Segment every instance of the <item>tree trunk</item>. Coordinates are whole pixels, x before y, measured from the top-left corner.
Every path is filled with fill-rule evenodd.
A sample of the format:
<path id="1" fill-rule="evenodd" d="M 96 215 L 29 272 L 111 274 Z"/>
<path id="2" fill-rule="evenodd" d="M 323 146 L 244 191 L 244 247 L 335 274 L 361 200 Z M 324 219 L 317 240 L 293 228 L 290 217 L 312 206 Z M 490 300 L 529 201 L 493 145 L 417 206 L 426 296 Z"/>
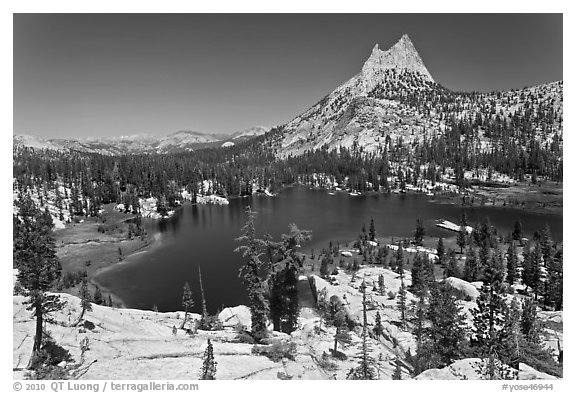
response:
<path id="1" fill-rule="evenodd" d="M 41 299 L 35 299 L 35 310 L 36 324 L 36 328 L 32 353 L 27 369 L 31 369 L 36 365 L 34 364 L 40 353 L 42 344 L 43 330 L 43 318 L 42 303 Z"/>
<path id="2" fill-rule="evenodd" d="M 334 343 L 333 355 L 335 355 L 337 351 L 337 338 L 336 340 L 335 338 Z"/>
<path id="3" fill-rule="evenodd" d="M 180 328 L 180 329 L 184 329 L 185 325 L 185 324 L 187 321 L 188 314 L 188 310 L 185 310 L 185 314 L 184 319 Z"/>
<path id="4" fill-rule="evenodd" d="M 78 325 L 81 321 L 85 313 L 86 309 L 87 308 L 83 306 L 82 309 L 81 313 L 78 319 L 72 326 L 74 327 Z"/>

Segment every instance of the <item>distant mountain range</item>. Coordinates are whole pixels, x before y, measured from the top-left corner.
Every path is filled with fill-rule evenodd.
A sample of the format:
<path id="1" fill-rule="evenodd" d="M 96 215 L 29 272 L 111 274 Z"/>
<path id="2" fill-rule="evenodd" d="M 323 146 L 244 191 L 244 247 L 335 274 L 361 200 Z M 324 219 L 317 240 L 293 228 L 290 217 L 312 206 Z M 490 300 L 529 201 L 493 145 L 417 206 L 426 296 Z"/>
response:
<path id="1" fill-rule="evenodd" d="M 13 140 L 14 147 L 24 146 L 33 148 L 37 150 L 49 150 L 72 151 L 110 155 L 137 154 L 162 154 L 191 151 L 211 147 L 228 147 L 266 133 L 269 129 L 262 126 L 258 126 L 230 134 L 203 133 L 194 131 L 179 131 L 163 137 L 157 137 L 145 135 L 135 135 L 106 138 L 60 139 L 45 139 L 29 135 L 14 135 Z"/>
<path id="2" fill-rule="evenodd" d="M 531 137 L 545 146 L 562 140 L 563 82 L 559 81 L 533 87 L 492 93 L 466 92 L 454 92 L 435 82 L 408 35 L 403 35 L 398 42 L 384 52 L 376 44 L 360 72 L 344 83 L 307 110 L 286 124 L 281 133 L 275 133 L 272 147 L 279 157 L 297 156 L 309 151 L 321 149 L 356 148 L 364 152 L 381 153 L 393 143 L 401 141 L 408 146 L 415 146 L 447 132 L 456 123 L 462 123 L 463 130 L 470 125 L 475 129 L 474 134 L 467 132 L 466 141 L 470 155 L 488 151 L 503 143 L 494 137 L 505 124 L 525 122 L 522 128 L 525 136 L 512 135 L 523 147 Z"/>
<path id="3" fill-rule="evenodd" d="M 435 82 L 408 35 L 404 35 L 390 49 L 381 51 L 377 43 L 359 72 L 306 111 L 268 135 L 265 142 L 281 159 L 320 149 L 335 150 L 341 147 L 368 153 L 382 154 L 393 146 L 405 145 L 409 151 L 428 144 L 457 127 L 461 135 L 459 143 L 462 153 L 469 157 L 505 148 L 515 145 L 533 154 L 535 160 L 539 160 L 532 146 L 537 142 L 545 148 L 550 146 L 558 155 L 563 143 L 563 82 L 559 81 L 532 87 L 491 93 L 467 92 L 454 92 Z M 46 149 L 94 152 L 110 155 L 164 153 L 192 151 L 208 147 L 227 147 L 265 133 L 269 130 L 264 127 L 255 127 L 232 135 L 209 134 L 190 131 L 180 131 L 164 137 L 135 136 L 101 139 L 43 139 L 27 136 L 14 136 L 14 144 Z"/>

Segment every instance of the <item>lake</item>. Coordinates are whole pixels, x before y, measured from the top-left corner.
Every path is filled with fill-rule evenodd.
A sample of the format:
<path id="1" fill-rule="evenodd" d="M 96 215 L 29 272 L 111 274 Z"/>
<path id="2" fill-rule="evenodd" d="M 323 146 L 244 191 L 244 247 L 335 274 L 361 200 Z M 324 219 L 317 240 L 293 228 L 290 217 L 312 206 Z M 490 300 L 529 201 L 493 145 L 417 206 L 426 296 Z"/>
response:
<path id="1" fill-rule="evenodd" d="M 256 228 L 259 235 L 269 233 L 277 240 L 282 233 L 288 233 L 288 223 L 295 223 L 299 228 L 312 230 L 312 240 L 303 246 L 304 250 L 314 248 L 317 252 L 328 245 L 329 241 L 347 241 L 357 238 L 364 223 L 368 229 L 370 219 L 374 218 L 377 236 L 412 237 L 417 218 L 423 220 L 427 235 L 446 238 L 456 233 L 435 227 L 435 220 L 441 218 L 458 223 L 463 210 L 461 206 L 431 202 L 430 198 L 421 194 L 374 194 L 351 196 L 345 193 L 328 194 L 327 190 L 312 190 L 302 187 L 290 187 L 274 197 L 257 196 L 230 200 L 230 205 L 186 205 L 178 209 L 172 218 L 147 223 L 148 231 L 161 233 L 160 240 L 148 251 L 131 256 L 127 260 L 104 271 L 95 277 L 95 281 L 121 298 L 128 308 L 152 309 L 154 305 L 161 311 L 182 310 L 181 301 L 183 284 L 189 281 L 196 302 L 195 311 L 199 311 L 200 299 L 198 267 L 202 270 L 203 283 L 209 311 L 216 312 L 219 308 L 247 303 L 247 296 L 238 275 L 238 269 L 243 263 L 241 256 L 233 251 L 239 245 L 233 240 L 240 235 L 240 229 L 246 220 L 245 208 L 248 204 L 257 213 Z M 487 216 L 500 233 L 511 232 L 515 220 L 521 220 L 526 237 L 548 224 L 555 240 L 563 240 L 562 215 L 532 213 L 512 208 L 484 207 L 465 207 L 470 226 Z"/>

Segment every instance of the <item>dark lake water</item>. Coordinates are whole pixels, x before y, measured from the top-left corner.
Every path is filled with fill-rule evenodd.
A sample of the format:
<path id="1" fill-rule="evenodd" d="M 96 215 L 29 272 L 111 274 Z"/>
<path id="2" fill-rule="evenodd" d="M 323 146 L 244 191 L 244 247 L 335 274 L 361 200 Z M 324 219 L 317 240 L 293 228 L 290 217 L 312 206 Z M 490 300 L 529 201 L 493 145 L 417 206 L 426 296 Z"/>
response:
<path id="1" fill-rule="evenodd" d="M 288 230 L 288 223 L 295 223 L 299 228 L 312 230 L 312 241 L 303 246 L 306 250 L 312 247 L 317 250 L 327 246 L 329 241 L 348 241 L 357 237 L 364 222 L 368 228 L 370 218 L 374 218 L 377 235 L 411 237 L 418 218 L 423 220 L 427 235 L 438 237 L 450 237 L 455 233 L 435 227 L 435 219 L 443 218 L 458 223 L 463 210 L 461 206 L 433 203 L 426 195 L 416 194 L 399 195 L 395 194 L 352 196 L 342 193 L 330 195 L 324 190 L 311 190 L 301 187 L 287 188 L 276 197 L 258 196 L 231 200 L 228 206 L 206 205 L 188 205 L 178 209 L 172 218 L 148 224 L 151 230 L 161 232 L 161 240 L 148 251 L 128 258 L 126 262 L 114 266 L 98 275 L 95 280 L 121 298 L 127 307 L 149 309 L 156 305 L 160 311 L 181 310 L 182 287 L 186 281 L 190 283 L 198 309 L 200 304 L 198 266 L 201 267 L 205 294 L 209 311 L 214 312 L 223 306 L 246 304 L 247 297 L 238 276 L 238 268 L 244 263 L 239 254 L 232 252 L 238 244 L 233 240 L 239 236 L 241 227 L 245 221 L 245 208 L 248 204 L 257 213 L 256 226 L 258 234 L 270 233 L 276 239 Z M 549 224 L 554 240 L 562 240 L 562 216 L 532 213 L 516 209 L 487 207 L 467 207 L 466 212 L 471 225 L 486 216 L 501 233 L 511 232 L 515 220 L 520 219 L 527 236 Z"/>

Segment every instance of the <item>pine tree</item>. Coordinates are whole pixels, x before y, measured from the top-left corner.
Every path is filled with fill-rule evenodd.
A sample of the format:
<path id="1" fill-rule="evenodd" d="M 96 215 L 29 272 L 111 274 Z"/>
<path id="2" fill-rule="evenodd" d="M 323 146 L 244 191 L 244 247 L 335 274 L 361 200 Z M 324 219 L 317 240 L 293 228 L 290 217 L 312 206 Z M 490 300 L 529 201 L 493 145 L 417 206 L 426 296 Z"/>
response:
<path id="1" fill-rule="evenodd" d="M 510 245 L 507 251 L 506 256 L 506 261 L 507 265 L 506 268 L 507 272 L 506 276 L 506 280 L 511 286 L 516 282 L 518 275 L 518 259 L 514 245 Z"/>
<path id="2" fill-rule="evenodd" d="M 470 342 L 480 357 L 486 359 L 486 377 L 490 379 L 496 379 L 501 377 L 502 371 L 499 364 L 505 362 L 511 362 L 514 356 L 513 350 L 508 344 L 514 340 L 513 331 L 510 324 L 505 324 L 509 312 L 503 291 L 504 272 L 500 260 L 496 257 L 491 260 L 484 274 L 484 282 L 477 300 L 477 308 L 472 310 L 473 320 L 473 332 Z"/>
<path id="3" fill-rule="evenodd" d="M 289 225 L 290 233 L 282 235 L 282 242 L 273 246 L 277 255 L 275 259 L 279 261 L 274 266 L 279 266 L 279 270 L 271 276 L 270 314 L 274 326 L 274 330 L 281 331 L 289 334 L 297 328 L 297 320 L 299 312 L 298 293 L 298 273 L 302 266 L 302 259 L 296 252 L 298 246 L 303 242 L 311 238 L 311 232 L 306 230 L 301 230 L 294 224 Z"/>
<path id="4" fill-rule="evenodd" d="M 462 211 L 462 213 L 460 221 L 460 225 L 461 227 L 465 227 L 468 226 L 467 216 L 465 211 Z"/>
<path id="5" fill-rule="evenodd" d="M 464 253 L 463 252 L 463 248 L 465 247 L 467 240 L 467 236 L 468 234 L 465 228 L 466 227 L 461 226 L 457 236 L 456 244 L 460 247 L 460 254 Z"/>
<path id="6" fill-rule="evenodd" d="M 250 205 L 246 209 L 247 221 L 242 228 L 242 235 L 235 240 L 246 243 L 236 248 L 235 252 L 242 252 L 243 258 L 248 258 L 248 262 L 241 268 L 239 274 L 243 279 L 248 292 L 251 315 L 252 329 L 252 335 L 258 339 L 265 338 L 268 332 L 267 327 L 267 316 L 270 309 L 268 300 L 265 295 L 265 284 L 260 272 L 264 266 L 264 262 L 261 258 L 265 244 L 264 240 L 256 238 L 255 223 L 254 225 L 255 213 L 251 211 Z"/>
<path id="7" fill-rule="evenodd" d="M 336 332 L 334 336 L 333 356 L 336 356 L 337 352 L 337 347 L 338 343 L 340 343 L 342 347 L 343 347 L 350 344 L 352 340 L 352 338 L 348 329 L 346 326 L 339 326 L 341 327 L 337 327 Z"/>
<path id="8" fill-rule="evenodd" d="M 200 325 L 203 329 L 211 329 L 211 326 L 208 326 L 209 315 L 208 314 L 205 296 L 203 286 L 202 275 L 200 266 L 198 266 L 199 276 L 199 282 L 201 298 L 202 310 Z"/>
<path id="9" fill-rule="evenodd" d="M 563 254 L 562 250 L 557 250 L 553 258 L 548 269 L 548 283 L 545 294 L 545 304 L 552 307 L 554 310 L 558 311 L 562 309 L 563 303 Z"/>
<path id="10" fill-rule="evenodd" d="M 445 263 L 445 249 L 443 241 L 443 238 L 439 238 L 437 243 L 437 247 L 436 247 L 438 259 L 437 258 L 437 263 L 443 266 Z"/>
<path id="11" fill-rule="evenodd" d="M 213 346 L 210 339 L 207 339 L 207 346 L 203 356 L 203 363 L 202 367 L 200 371 L 199 380 L 215 380 L 216 378 L 217 367 L 217 363 L 214 359 Z"/>
<path id="12" fill-rule="evenodd" d="M 378 277 L 378 290 L 380 295 L 383 296 L 385 293 L 385 283 L 383 274 L 380 274 Z"/>
<path id="13" fill-rule="evenodd" d="M 395 360 L 395 368 L 394 372 L 392 376 L 392 380 L 400 380 L 402 379 L 401 374 L 401 365 L 399 357 L 397 356 Z"/>
<path id="14" fill-rule="evenodd" d="M 531 298 L 527 298 L 523 303 L 521 318 L 520 329 L 525 338 L 529 341 L 535 343 L 540 343 L 540 335 L 541 329 L 539 323 L 537 319 L 537 311 L 535 302 Z"/>
<path id="15" fill-rule="evenodd" d="M 447 284 L 442 282 L 432 286 L 426 316 L 429 322 L 426 328 L 424 327 L 425 346 L 429 347 L 425 351 L 430 358 L 425 362 L 432 367 L 442 367 L 449 364 L 460 357 L 462 344 L 465 340 L 466 330 L 465 317 L 460 306 L 452 293 L 452 288 Z"/>
<path id="16" fill-rule="evenodd" d="M 51 295 L 47 293 L 61 277 L 61 265 L 56 255 L 55 244 L 51 231 L 53 226 L 51 217 L 49 213 L 40 211 L 29 196 L 21 192 L 15 204 L 18 209 L 18 216 L 14 216 L 13 245 L 13 257 L 14 265 L 18 270 L 18 281 L 25 290 L 24 294 L 28 297 L 27 304 L 27 309 L 33 312 L 36 319 L 36 327 L 32 352 L 28 368 L 34 369 L 40 366 L 43 338 L 43 329 L 44 321 L 50 321 L 50 313 L 61 309 L 63 304 L 57 295 Z"/>
<path id="17" fill-rule="evenodd" d="M 427 309 L 425 301 L 425 297 L 421 294 L 418 301 L 415 305 L 415 311 L 412 320 L 414 327 L 412 332 L 416 339 L 417 346 L 416 355 L 411 358 L 414 365 L 414 374 L 417 375 L 429 367 L 424 364 L 426 356 L 425 352 L 426 350 L 424 341 L 426 337 L 426 317 Z"/>
<path id="18" fill-rule="evenodd" d="M 320 272 L 320 274 L 322 278 L 326 278 L 329 274 L 328 265 L 328 258 L 325 256 L 324 255 L 321 261 Z"/>
<path id="19" fill-rule="evenodd" d="M 473 282 L 478 280 L 480 275 L 480 270 L 478 262 L 478 258 L 475 251 L 472 247 L 469 247 L 467 251 L 463 274 L 463 279 L 469 282 Z"/>
<path id="20" fill-rule="evenodd" d="M 407 295 L 406 288 L 404 282 L 403 275 L 401 275 L 400 278 L 401 282 L 397 297 L 398 298 L 397 302 L 399 311 L 400 311 L 401 320 L 403 328 L 406 329 L 406 317 L 407 303 L 406 305 Z"/>
<path id="21" fill-rule="evenodd" d="M 395 271 L 402 276 L 404 275 L 404 265 L 403 248 L 401 244 L 400 243 L 396 252 L 395 251 L 394 260 L 394 267 L 393 265 L 394 271 Z"/>
<path id="22" fill-rule="evenodd" d="M 375 227 L 373 218 L 371 218 L 369 229 L 369 240 L 371 241 L 375 241 L 376 231 L 375 232 Z"/>
<path id="23" fill-rule="evenodd" d="M 421 246 L 425 235 L 425 229 L 421 220 L 417 219 L 416 229 L 415 232 L 414 236 L 415 244 Z"/>
<path id="24" fill-rule="evenodd" d="M 521 222 L 517 220 L 514 224 L 514 228 L 512 234 L 512 238 L 517 241 L 521 241 L 521 240 L 523 236 L 522 230 L 522 226 Z"/>
<path id="25" fill-rule="evenodd" d="M 98 305 L 102 305 L 104 300 L 103 295 L 100 288 L 97 285 L 94 293 L 93 302 Z"/>
<path id="26" fill-rule="evenodd" d="M 414 257 L 411 272 L 412 281 L 411 290 L 413 293 L 419 295 L 425 293 L 427 290 L 430 279 L 427 272 L 424 259 L 420 253 L 417 253 Z"/>
<path id="27" fill-rule="evenodd" d="M 534 248 L 526 253 L 526 248 L 525 250 L 522 277 L 524 284 L 529 286 L 532 288 L 534 295 L 534 299 L 537 300 L 544 290 L 544 287 L 546 280 L 547 271 L 544 265 L 544 260 L 540 243 L 537 243 Z"/>
<path id="28" fill-rule="evenodd" d="M 190 286 L 188 282 L 186 282 L 183 288 L 182 305 L 184 308 L 185 313 L 184 318 L 182 324 L 180 328 L 183 329 L 188 319 L 188 314 L 192 308 L 195 304 Z"/>
<path id="29" fill-rule="evenodd" d="M 80 315 L 77 321 L 74 325 L 75 326 L 79 324 L 84 316 L 86 311 L 92 312 L 91 298 L 91 294 L 88 288 L 87 281 L 84 277 L 81 283 L 81 286 L 79 291 L 79 295 L 81 300 L 81 304 L 82 310 Z"/>
<path id="30" fill-rule="evenodd" d="M 505 331 L 509 332 L 508 336 L 510 339 L 503 343 L 503 353 L 509 356 L 504 360 L 504 362 L 519 371 L 520 356 L 520 337 L 521 333 L 520 328 L 520 321 L 521 317 L 520 304 L 515 296 L 510 303 L 505 316 Z"/>
<path id="31" fill-rule="evenodd" d="M 370 349 L 367 340 L 368 336 L 367 327 L 366 294 L 366 286 L 364 281 L 361 286 L 361 290 L 363 295 L 363 319 L 362 342 L 361 358 L 358 366 L 349 370 L 347 375 L 347 379 L 358 380 L 371 380 L 376 379 L 376 373 L 374 367 L 373 368 L 374 362 L 370 355 Z"/>
<path id="32" fill-rule="evenodd" d="M 446 277 L 450 277 L 461 278 L 462 273 L 461 272 L 457 262 L 456 255 L 454 251 L 455 250 L 450 250 L 449 253 L 448 259 L 448 263 L 444 272 L 444 276 Z"/>
<path id="33" fill-rule="evenodd" d="M 377 311 L 375 319 L 375 324 L 373 330 L 374 335 L 379 338 L 383 333 L 384 332 L 384 328 L 382 324 L 381 317 L 379 311 Z"/>

